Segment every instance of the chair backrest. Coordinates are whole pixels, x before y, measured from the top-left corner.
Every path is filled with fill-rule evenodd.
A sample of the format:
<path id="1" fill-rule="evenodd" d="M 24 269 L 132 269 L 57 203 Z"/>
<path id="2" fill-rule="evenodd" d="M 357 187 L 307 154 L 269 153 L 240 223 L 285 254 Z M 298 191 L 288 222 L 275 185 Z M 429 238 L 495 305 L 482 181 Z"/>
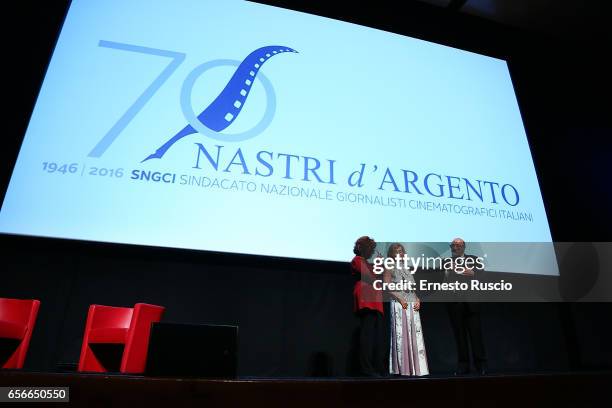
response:
<path id="1" fill-rule="evenodd" d="M 12 323 L 22 325 L 27 325 L 29 322 L 34 308 L 38 309 L 39 301 L 35 300 L 26 300 L 18 299 L 0 298 L 0 320 L 6 321 Z"/>
<path id="2" fill-rule="evenodd" d="M 130 308 L 99 305 L 90 305 L 88 320 L 91 319 L 89 329 L 108 328 L 123 328 L 128 329 L 131 323 L 134 309 Z"/>

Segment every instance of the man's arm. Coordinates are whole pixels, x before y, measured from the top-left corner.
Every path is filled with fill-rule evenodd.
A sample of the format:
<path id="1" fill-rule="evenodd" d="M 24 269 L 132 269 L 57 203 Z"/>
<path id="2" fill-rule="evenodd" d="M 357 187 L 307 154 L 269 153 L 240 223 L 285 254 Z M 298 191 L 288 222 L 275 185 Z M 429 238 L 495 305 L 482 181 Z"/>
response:
<path id="1" fill-rule="evenodd" d="M 473 255 L 467 255 L 465 256 L 466 260 L 471 259 L 470 265 L 471 267 L 469 268 L 465 267 L 465 270 L 463 274 L 464 275 L 473 279 L 482 278 L 482 272 L 484 272 L 484 268 L 480 266 L 478 262 L 477 261 L 477 257 Z"/>

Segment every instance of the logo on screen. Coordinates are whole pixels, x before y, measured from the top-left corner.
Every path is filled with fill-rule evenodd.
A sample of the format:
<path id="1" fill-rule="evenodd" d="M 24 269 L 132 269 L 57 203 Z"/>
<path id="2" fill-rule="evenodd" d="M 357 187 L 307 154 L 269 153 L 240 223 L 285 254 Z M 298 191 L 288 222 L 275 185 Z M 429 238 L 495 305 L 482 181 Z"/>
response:
<path id="1" fill-rule="evenodd" d="M 156 151 L 144 158 L 143 162 L 155 158 L 160 159 L 178 141 L 186 136 L 196 133 L 200 133 L 213 139 L 228 142 L 239 142 L 255 137 L 264 131 L 272 121 L 276 110 L 276 96 L 271 81 L 260 71 L 265 62 L 277 55 L 285 53 L 298 53 L 294 49 L 283 46 L 266 46 L 254 50 L 242 61 L 226 59 L 208 61 L 194 68 L 187 76 L 182 85 L 180 99 L 180 107 L 188 123 L 159 147 Z M 89 153 L 89 157 L 101 157 L 123 130 L 185 59 L 186 54 L 177 52 L 108 41 L 100 41 L 98 46 L 102 47 L 166 57 L 173 59 L 166 68 L 150 85 Z M 212 102 L 197 113 L 192 104 L 192 92 L 198 78 L 211 69 L 224 66 L 236 67 L 234 73 L 223 89 Z M 259 80 L 266 93 L 266 109 L 264 115 L 251 129 L 238 133 L 225 133 L 242 111 L 255 80 Z"/>

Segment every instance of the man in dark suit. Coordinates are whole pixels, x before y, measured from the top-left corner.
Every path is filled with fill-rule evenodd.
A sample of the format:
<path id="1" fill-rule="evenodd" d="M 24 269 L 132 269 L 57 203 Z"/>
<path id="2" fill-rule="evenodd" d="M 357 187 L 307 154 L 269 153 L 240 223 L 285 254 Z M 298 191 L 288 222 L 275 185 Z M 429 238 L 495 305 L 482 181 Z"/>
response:
<path id="1" fill-rule="evenodd" d="M 481 375 L 485 375 L 487 371 L 487 361 L 484 344 L 482 337 L 479 307 L 478 303 L 463 301 L 454 301 L 446 304 L 455 338 L 457 348 L 458 364 L 454 375 L 461 375 L 470 373 L 470 357 L 469 352 L 470 344 L 476 370 Z M 484 271 L 476 267 L 470 268 L 464 267 L 466 258 L 477 258 L 472 255 L 465 255 L 465 241 L 460 238 L 455 238 L 450 245 L 453 261 L 453 268 L 445 270 L 446 281 L 459 282 L 469 282 Z"/>

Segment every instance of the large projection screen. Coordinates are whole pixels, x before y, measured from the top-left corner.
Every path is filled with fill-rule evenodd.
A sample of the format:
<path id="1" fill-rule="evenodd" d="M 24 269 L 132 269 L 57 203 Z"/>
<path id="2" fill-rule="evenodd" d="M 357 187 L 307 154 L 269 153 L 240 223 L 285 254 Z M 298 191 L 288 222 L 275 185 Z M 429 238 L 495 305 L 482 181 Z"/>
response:
<path id="1" fill-rule="evenodd" d="M 459 235 L 469 242 L 552 242 L 538 181 L 507 64 L 503 60 L 361 26 L 251 2 L 187 0 L 73 0 L 40 90 L 0 212 L 1 233 L 335 261 L 344 261 L 351 256 L 352 243 L 358 236 L 369 235 L 380 241 L 448 241 Z"/>

